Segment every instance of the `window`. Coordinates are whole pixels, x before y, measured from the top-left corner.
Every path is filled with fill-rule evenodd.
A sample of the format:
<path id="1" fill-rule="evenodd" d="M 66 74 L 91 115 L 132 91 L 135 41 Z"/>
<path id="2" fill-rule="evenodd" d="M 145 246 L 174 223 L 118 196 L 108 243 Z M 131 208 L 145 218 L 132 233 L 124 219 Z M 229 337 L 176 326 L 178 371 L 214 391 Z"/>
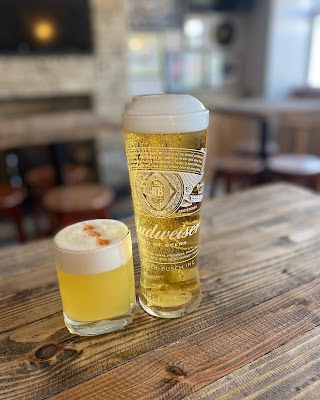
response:
<path id="1" fill-rule="evenodd" d="M 320 14 L 317 14 L 314 19 L 312 29 L 311 43 L 310 54 L 309 64 L 308 77 L 308 84 L 312 87 L 316 87 L 320 88 Z"/>

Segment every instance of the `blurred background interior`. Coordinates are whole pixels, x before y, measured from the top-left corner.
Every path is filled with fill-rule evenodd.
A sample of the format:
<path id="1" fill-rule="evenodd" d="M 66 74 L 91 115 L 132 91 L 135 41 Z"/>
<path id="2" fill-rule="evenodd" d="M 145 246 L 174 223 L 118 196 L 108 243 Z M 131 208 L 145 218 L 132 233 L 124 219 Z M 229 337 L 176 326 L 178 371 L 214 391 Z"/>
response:
<path id="1" fill-rule="evenodd" d="M 104 217 L 123 218 L 133 215 L 121 124 L 124 108 L 134 95 L 153 93 L 188 93 L 198 97 L 211 112 L 206 172 L 206 197 L 215 196 L 272 180 L 287 179 L 318 190 L 320 143 L 320 0 L 27 0 L 0 0 L 0 245 L 4 246 L 51 235 L 59 227 L 79 219 Z"/>

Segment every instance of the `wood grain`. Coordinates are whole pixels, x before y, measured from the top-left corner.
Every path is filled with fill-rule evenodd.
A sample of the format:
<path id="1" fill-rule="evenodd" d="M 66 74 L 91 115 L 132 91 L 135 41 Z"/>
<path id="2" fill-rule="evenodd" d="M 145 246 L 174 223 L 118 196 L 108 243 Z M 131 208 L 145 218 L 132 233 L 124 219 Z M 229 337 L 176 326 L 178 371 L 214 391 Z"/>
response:
<path id="1" fill-rule="evenodd" d="M 171 400 L 178 399 L 237 369 L 243 365 L 247 364 L 296 337 L 312 329 L 320 324 L 320 281 L 317 280 L 246 311 L 229 318 L 215 325 L 156 351 L 147 353 L 128 363 L 113 369 L 99 376 L 74 387 L 53 397 L 56 400 L 66 399 L 70 400 L 83 399 L 91 399 L 94 392 L 95 398 L 106 399 L 166 399 Z"/>
<path id="2" fill-rule="evenodd" d="M 228 375 L 184 398 L 184 400 L 207 400 L 211 399 L 228 400 L 239 400 L 244 398 L 249 400 L 270 398 L 274 400 L 285 400 L 293 398 L 298 399 L 320 399 L 320 328 L 318 327 L 303 335 L 268 353 L 264 356 L 255 361 L 240 368 Z"/>
<path id="3" fill-rule="evenodd" d="M 269 351 L 317 325 L 318 312 L 312 311 L 312 320 L 298 322 L 291 319 L 291 313 L 308 312 L 317 305 L 317 290 L 313 285 L 320 277 L 319 261 L 320 257 L 320 197 L 311 192 L 291 185 L 272 185 L 204 203 L 201 235 L 200 266 L 203 301 L 197 311 L 183 318 L 168 320 L 157 319 L 146 314 L 138 307 L 134 323 L 122 331 L 93 338 L 82 338 L 69 334 L 63 324 L 62 311 L 55 273 L 51 241 L 43 241 L 0 251 L 0 377 L 0 397 L 4 399 L 42 399 L 71 388 L 84 381 L 93 382 L 100 374 L 103 379 L 116 378 L 112 371 L 120 369 L 128 382 L 131 368 L 146 359 L 150 364 L 142 364 L 151 387 L 151 393 L 158 393 L 161 399 L 183 386 L 189 390 L 178 395 L 185 396 L 213 381 L 211 372 L 197 383 L 186 384 L 182 377 L 174 378 L 169 372 L 169 383 L 153 387 L 153 369 L 158 372 L 157 357 L 164 362 L 167 347 L 172 351 L 172 363 L 180 361 L 180 342 L 188 343 L 189 339 L 197 335 L 205 341 L 208 330 L 213 330 L 210 337 L 214 343 L 225 327 L 232 326 L 237 338 L 237 325 L 229 325 L 233 318 L 257 312 L 269 301 L 275 301 L 275 306 L 286 300 L 294 304 L 280 314 L 291 333 L 287 338 L 282 330 L 278 334 L 279 344 L 273 335 Z M 302 287 L 310 297 L 310 305 L 298 305 L 291 296 L 304 297 Z M 139 277 L 139 263 L 134 231 L 134 256 L 137 282 Z M 248 362 L 249 356 L 240 351 L 238 368 Z M 143 370 L 137 372 L 132 387 L 141 385 Z M 265 352 L 255 349 L 253 359 L 260 357 Z M 231 364 L 230 370 L 222 370 L 227 374 L 235 369 Z M 168 388 L 175 378 L 180 382 Z M 212 368 L 218 367 L 210 361 L 208 365 Z M 203 361 L 206 350 L 202 345 Z M 87 388 L 92 395 L 90 383 Z"/>

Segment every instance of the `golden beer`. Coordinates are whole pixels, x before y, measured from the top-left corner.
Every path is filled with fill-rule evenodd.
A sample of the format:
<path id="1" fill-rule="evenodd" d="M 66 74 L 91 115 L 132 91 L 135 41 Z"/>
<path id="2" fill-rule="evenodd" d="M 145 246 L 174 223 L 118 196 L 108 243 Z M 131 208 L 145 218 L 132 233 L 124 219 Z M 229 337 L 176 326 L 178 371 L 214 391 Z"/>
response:
<path id="1" fill-rule="evenodd" d="M 132 321 L 132 315 L 135 304 L 135 294 L 131 239 L 129 230 L 123 222 L 111 220 L 92 220 L 82 222 L 66 227 L 57 234 L 54 240 L 57 265 L 57 272 L 64 314 L 65 323 L 70 332 L 82 335 L 94 335 L 111 331 L 122 328 Z"/>
<path id="2" fill-rule="evenodd" d="M 208 112 L 198 100 L 188 95 L 151 95 L 136 98 L 126 111 L 124 117 L 126 151 L 133 201 L 141 265 L 140 293 L 139 298 L 141 306 L 149 313 L 156 316 L 170 318 L 178 317 L 193 311 L 201 301 L 198 267 L 198 261 L 201 206 L 204 186 L 203 180 L 208 120 Z"/>

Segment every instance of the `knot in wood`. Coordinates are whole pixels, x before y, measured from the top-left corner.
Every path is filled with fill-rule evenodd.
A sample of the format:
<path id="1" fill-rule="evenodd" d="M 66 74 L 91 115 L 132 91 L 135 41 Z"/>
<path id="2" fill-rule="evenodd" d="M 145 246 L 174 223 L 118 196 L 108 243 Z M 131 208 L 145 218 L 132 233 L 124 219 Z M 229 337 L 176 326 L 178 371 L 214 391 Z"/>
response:
<path id="1" fill-rule="evenodd" d="M 177 376 L 184 376 L 185 374 L 183 370 L 176 366 L 171 366 L 169 369 L 169 371 L 173 374 Z"/>
<path id="2" fill-rule="evenodd" d="M 48 344 L 38 349 L 35 354 L 36 358 L 40 360 L 44 360 L 48 359 L 52 357 L 59 351 L 59 347 L 55 344 Z"/>

